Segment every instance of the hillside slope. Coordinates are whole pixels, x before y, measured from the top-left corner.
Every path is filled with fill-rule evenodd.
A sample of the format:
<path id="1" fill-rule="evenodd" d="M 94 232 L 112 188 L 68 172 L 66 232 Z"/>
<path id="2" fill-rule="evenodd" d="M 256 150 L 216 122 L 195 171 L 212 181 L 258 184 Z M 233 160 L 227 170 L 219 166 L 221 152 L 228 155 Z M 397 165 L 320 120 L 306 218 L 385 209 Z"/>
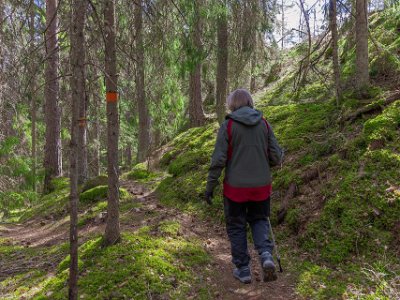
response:
<path id="1" fill-rule="evenodd" d="M 271 124 L 280 143 L 285 148 L 286 158 L 283 167 L 274 169 L 274 184 L 272 221 L 277 230 L 277 235 L 286 262 L 298 274 L 297 293 L 306 299 L 394 299 L 399 296 L 400 256 L 400 159 L 400 94 L 396 89 L 400 72 L 400 56 L 398 50 L 400 24 L 399 11 L 394 9 L 371 15 L 375 44 L 371 44 L 371 75 L 374 85 L 362 101 L 356 99 L 351 87 L 354 61 L 354 47 L 341 40 L 342 74 L 346 91 L 341 106 L 336 108 L 332 86 L 315 74 L 310 76 L 308 84 L 297 93 L 292 88 L 296 73 L 295 68 L 282 69 L 276 78 L 280 77 L 256 104 L 256 108 L 262 111 Z M 163 203 L 177 206 L 182 209 L 219 220 L 223 220 L 221 192 L 221 186 L 216 192 L 216 199 L 212 207 L 206 207 L 202 201 L 202 195 L 205 189 L 207 171 L 215 140 L 218 124 L 210 124 L 204 127 L 191 129 L 181 134 L 166 146 L 166 152 L 160 160 L 160 166 L 168 171 L 172 176 L 163 180 L 157 190 Z M 301 45 L 288 53 L 286 60 L 299 60 L 302 54 Z M 328 71 L 331 65 L 328 59 L 316 64 L 322 70 Z M 391 98 L 390 105 L 385 105 L 387 98 Z M 329 52 L 324 54 L 329 60 Z M 364 110 L 369 112 L 355 114 Z"/>

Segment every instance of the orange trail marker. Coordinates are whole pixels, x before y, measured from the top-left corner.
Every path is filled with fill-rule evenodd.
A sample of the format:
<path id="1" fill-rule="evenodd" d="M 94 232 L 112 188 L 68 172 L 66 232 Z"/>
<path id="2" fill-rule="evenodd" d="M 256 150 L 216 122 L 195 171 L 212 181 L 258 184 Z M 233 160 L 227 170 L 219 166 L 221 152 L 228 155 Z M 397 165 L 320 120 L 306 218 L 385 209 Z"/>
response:
<path id="1" fill-rule="evenodd" d="M 118 92 L 107 92 L 106 95 L 106 101 L 109 103 L 114 103 L 118 101 Z"/>
<path id="2" fill-rule="evenodd" d="M 87 119 L 85 118 L 80 118 L 78 119 L 79 125 L 79 127 L 85 127 L 86 125 L 86 123 Z"/>

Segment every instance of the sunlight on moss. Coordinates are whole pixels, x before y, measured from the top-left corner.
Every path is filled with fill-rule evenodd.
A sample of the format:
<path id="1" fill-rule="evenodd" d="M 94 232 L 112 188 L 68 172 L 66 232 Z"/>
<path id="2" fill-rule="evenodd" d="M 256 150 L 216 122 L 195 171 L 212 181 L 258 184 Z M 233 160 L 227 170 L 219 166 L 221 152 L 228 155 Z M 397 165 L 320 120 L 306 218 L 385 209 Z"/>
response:
<path id="1" fill-rule="evenodd" d="M 154 297 L 164 295 L 170 297 L 183 296 L 190 291 L 189 287 L 200 283 L 191 274 L 195 271 L 190 268 L 203 265 L 209 262 L 209 258 L 198 242 L 185 240 L 178 237 L 172 238 L 179 224 L 173 222 L 160 224 L 160 228 L 164 228 L 164 233 L 168 234 L 167 240 L 162 236 L 154 236 L 149 226 L 147 231 L 142 228 L 138 233 L 123 233 L 122 242 L 110 247 L 102 248 L 102 241 L 100 237 L 88 241 L 79 248 L 81 275 L 79 282 L 80 295 L 82 299 L 102 298 L 131 297 L 135 299 L 147 299 L 149 294 Z M 60 263 L 59 272 L 55 277 L 47 281 L 43 290 L 37 296 L 38 300 L 50 293 L 52 299 L 64 299 L 67 292 L 66 283 L 69 259 L 68 257 Z M 118 285 L 118 291 L 114 287 Z"/>

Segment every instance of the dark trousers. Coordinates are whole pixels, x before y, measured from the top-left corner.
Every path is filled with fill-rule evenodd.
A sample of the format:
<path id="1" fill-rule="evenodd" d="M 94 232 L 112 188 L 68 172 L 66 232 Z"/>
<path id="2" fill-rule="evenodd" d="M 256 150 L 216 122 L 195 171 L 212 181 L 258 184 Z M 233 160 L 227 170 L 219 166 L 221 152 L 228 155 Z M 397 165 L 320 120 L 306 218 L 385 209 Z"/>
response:
<path id="1" fill-rule="evenodd" d="M 249 265 L 250 258 L 247 243 L 247 223 L 249 223 L 251 230 L 255 248 L 258 252 L 260 254 L 266 251 L 272 253 L 274 245 L 269 238 L 270 230 L 267 219 L 270 214 L 270 199 L 263 201 L 238 203 L 224 197 L 224 209 L 227 233 L 231 244 L 232 263 L 238 268 Z"/>

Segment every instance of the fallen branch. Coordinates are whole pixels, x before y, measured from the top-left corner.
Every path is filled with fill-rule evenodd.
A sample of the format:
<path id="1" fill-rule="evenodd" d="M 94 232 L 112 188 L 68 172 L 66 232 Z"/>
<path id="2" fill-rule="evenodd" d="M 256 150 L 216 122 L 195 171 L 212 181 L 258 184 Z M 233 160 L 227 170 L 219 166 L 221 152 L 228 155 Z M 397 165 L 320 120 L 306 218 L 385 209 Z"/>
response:
<path id="1" fill-rule="evenodd" d="M 384 107 L 398 100 L 400 100 L 400 90 L 397 90 L 386 98 L 383 103 L 381 102 L 372 103 L 372 104 L 365 106 L 359 109 L 352 113 L 346 115 L 342 117 L 340 121 L 341 123 L 347 121 L 351 123 L 355 121 L 357 119 L 364 114 L 383 110 Z"/>
<path id="2" fill-rule="evenodd" d="M 285 218 L 290 205 L 290 200 L 294 198 L 297 194 L 298 188 L 297 184 L 295 182 L 291 182 L 293 183 L 290 183 L 287 191 L 281 203 L 281 206 L 277 213 L 278 224 L 281 224 L 284 220 Z M 320 178 L 320 170 L 326 168 L 328 164 L 327 162 L 322 162 L 324 163 L 319 164 L 315 167 L 305 171 L 301 177 L 301 183 L 304 184 L 309 182 L 317 178 Z"/>

